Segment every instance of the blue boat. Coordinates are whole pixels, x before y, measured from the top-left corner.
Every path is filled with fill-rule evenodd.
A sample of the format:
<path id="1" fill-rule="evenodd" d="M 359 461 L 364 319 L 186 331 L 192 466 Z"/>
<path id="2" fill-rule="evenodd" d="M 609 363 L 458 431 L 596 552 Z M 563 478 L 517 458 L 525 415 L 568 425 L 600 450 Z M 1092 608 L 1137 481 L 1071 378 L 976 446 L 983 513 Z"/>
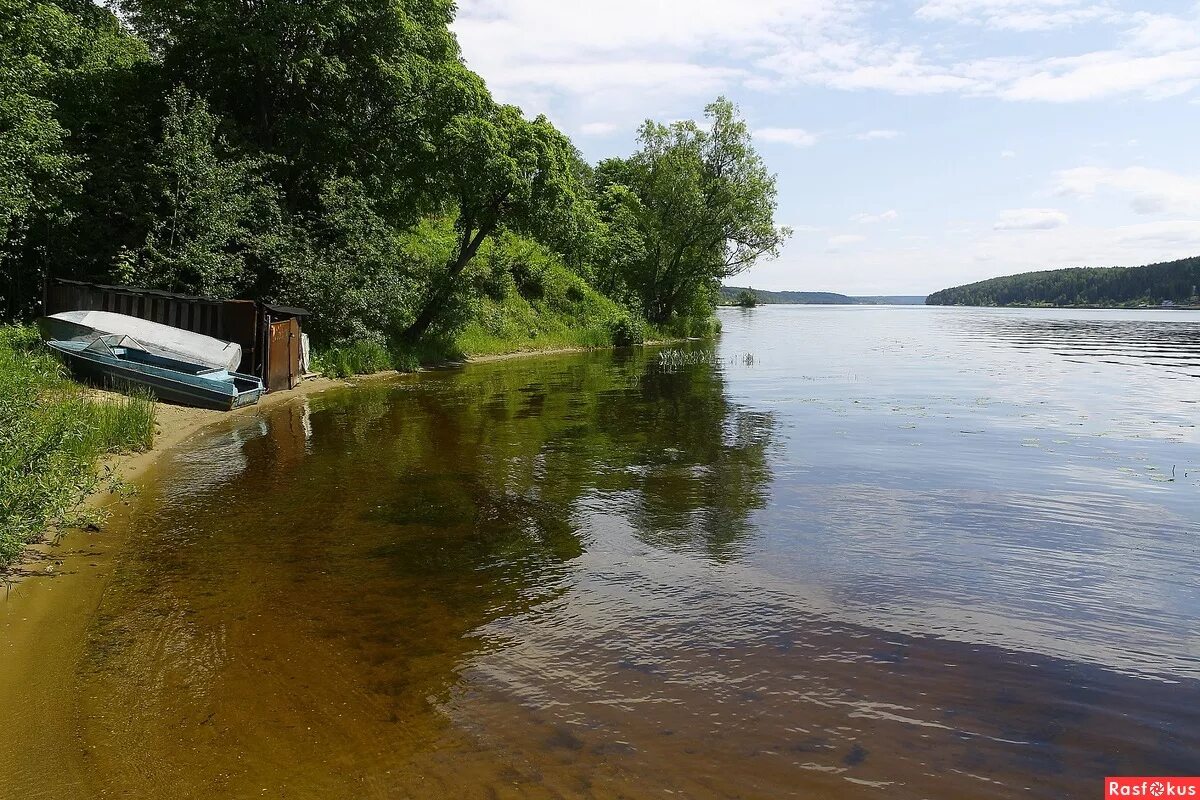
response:
<path id="1" fill-rule="evenodd" d="M 262 380 L 253 376 L 180 360 L 151 352 L 133 337 L 113 334 L 97 336 L 89 340 L 53 340 L 46 342 L 47 346 L 61 355 L 75 374 L 107 386 L 144 388 L 160 400 L 185 405 L 225 411 L 256 403 L 264 391 Z"/>

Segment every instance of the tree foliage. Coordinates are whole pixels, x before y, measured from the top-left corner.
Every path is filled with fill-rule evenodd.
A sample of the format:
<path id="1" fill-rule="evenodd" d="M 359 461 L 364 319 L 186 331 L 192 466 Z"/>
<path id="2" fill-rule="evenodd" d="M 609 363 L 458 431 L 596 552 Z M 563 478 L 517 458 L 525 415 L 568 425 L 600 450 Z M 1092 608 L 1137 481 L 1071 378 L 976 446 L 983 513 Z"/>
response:
<path id="1" fill-rule="evenodd" d="M 743 308 L 754 308 L 759 304 L 757 297 L 752 290 L 742 289 L 734 296 L 733 304 Z"/>
<path id="2" fill-rule="evenodd" d="M 149 183 L 154 202 L 149 211 L 147 236 L 143 248 L 120 267 L 120 276 L 128 282 L 203 296 L 237 296 L 253 286 L 264 233 L 280 223 L 274 192 L 261 176 L 264 160 L 230 154 L 224 139 L 217 133 L 218 119 L 209 112 L 207 103 L 180 85 L 168 98 L 161 139 L 149 168 Z"/>
<path id="3" fill-rule="evenodd" d="M 121 0 L 120 8 L 158 56 L 170 81 L 185 83 L 202 96 L 259 152 L 275 155 L 276 176 L 291 208 L 308 211 L 319 207 L 327 182 L 341 176 L 357 180 L 384 213 L 410 223 L 427 205 L 433 155 L 441 128 L 453 113 L 483 105 L 487 94 L 482 82 L 461 65 L 456 41 L 448 27 L 454 7 L 448 0 L 271 0 L 231 3 L 220 0 Z"/>
<path id="4" fill-rule="evenodd" d="M 597 180 L 610 229 L 627 239 L 638 233 L 640 258 L 610 249 L 609 267 L 622 285 L 617 289 L 637 299 L 649 320 L 663 323 L 676 314 L 712 304 L 719 281 L 744 271 L 764 255 L 775 255 L 790 232 L 773 224 L 777 200 L 776 181 L 752 146 L 749 130 L 732 103 L 722 98 L 706 107 L 707 128 L 691 120 L 665 125 L 647 121 L 640 131 L 641 150 L 628 159 L 609 159 L 597 167 Z"/>
<path id="5" fill-rule="evenodd" d="M 644 124 L 638 153 L 592 167 L 549 120 L 494 101 L 481 78 L 465 67 L 450 25 L 455 7 L 450 0 L 115 0 L 120 16 L 90 0 L 0 0 L 0 215 L 3 231 L 0 314 L 9 319 L 35 315 L 43 275 L 116 282 L 218 297 L 249 297 L 304 306 L 314 312 L 308 326 L 320 346 L 362 343 L 373 353 L 463 331 L 486 299 L 498 308 L 515 301 L 577 310 L 583 300 L 541 297 L 543 290 L 606 298 L 593 323 L 614 325 L 612 339 L 632 343 L 642 339 L 645 319 L 666 323 L 711 315 L 718 282 L 777 250 L 787 233 L 774 225 L 775 187 L 732 103 L 721 99 L 707 108 L 707 123 Z"/>
<path id="6" fill-rule="evenodd" d="M 403 334 L 410 342 L 421 337 L 435 321 L 454 290 L 456 282 L 484 241 L 502 227 L 532 236 L 552 238 L 557 226 L 568 225 L 574 208 L 581 203 L 582 187 L 572 169 L 575 150 L 566 137 L 554 128 L 544 116 L 528 122 L 516 107 L 500 105 L 483 114 L 458 115 L 447 127 L 439 154 L 447 193 L 456 213 L 457 244 L 442 273 L 435 276 L 419 313 Z"/>
<path id="7" fill-rule="evenodd" d="M 50 258 L 48 231 L 61 229 L 75 217 L 72 207 L 86 179 L 85 159 L 71 139 L 83 132 L 69 127 L 76 120 L 70 113 L 85 92 L 82 87 L 121 62 L 128 63 L 132 42 L 110 24 L 112 15 L 87 3 L 57 3 L 34 0 L 0 0 L 0 237 L 0 296 L 0 307 L 10 318 L 28 312 Z"/>

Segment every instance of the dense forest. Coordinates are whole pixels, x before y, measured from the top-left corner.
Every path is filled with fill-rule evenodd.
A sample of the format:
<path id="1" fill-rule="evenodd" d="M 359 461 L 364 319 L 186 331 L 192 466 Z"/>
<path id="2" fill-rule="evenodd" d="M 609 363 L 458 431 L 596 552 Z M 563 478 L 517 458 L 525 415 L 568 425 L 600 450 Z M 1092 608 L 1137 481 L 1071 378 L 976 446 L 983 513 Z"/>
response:
<path id="1" fill-rule="evenodd" d="M 1180 260 L 1138 267 L 1074 268 L 1027 273 L 997 278 L 943 290 L 930 295 L 926 302 L 931 305 L 1011 306 L 1132 306 L 1159 305 L 1168 302 L 1174 305 L 1200 304 L 1197 294 L 1200 286 L 1200 256 Z"/>
<path id="2" fill-rule="evenodd" d="M 549 120 L 494 101 L 482 79 L 466 67 L 450 27 L 455 7 L 450 0 L 270 0 L 244 4 L 209 0 L 118 0 L 111 10 L 88 0 L 0 0 L 0 319 L 17 322 L 37 315 L 42 282 L 46 275 L 133 285 L 215 297 L 247 297 L 307 307 L 314 313 L 308 328 L 319 348 L 355 347 L 364 342 L 393 352 L 463 335 L 502 338 L 516 330 L 534 335 L 542 310 L 582 316 L 614 344 L 639 339 L 647 323 L 670 332 L 708 323 L 721 281 L 777 250 L 789 231 L 775 226 L 776 187 L 734 105 L 721 98 L 706 108 L 706 120 L 642 125 L 637 152 L 591 165 Z"/>

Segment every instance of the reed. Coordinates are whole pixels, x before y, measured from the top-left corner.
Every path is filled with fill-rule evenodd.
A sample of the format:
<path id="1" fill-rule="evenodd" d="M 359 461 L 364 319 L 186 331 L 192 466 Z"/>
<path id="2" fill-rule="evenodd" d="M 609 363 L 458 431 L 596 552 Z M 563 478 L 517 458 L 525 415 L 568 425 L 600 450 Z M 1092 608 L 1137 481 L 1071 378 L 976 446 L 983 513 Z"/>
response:
<path id="1" fill-rule="evenodd" d="M 153 445 L 155 402 L 145 393 L 122 397 L 100 396 L 68 379 L 61 364 L 42 346 L 33 328 L 4 326 L 0 330 L 0 565 L 12 561 L 26 544 L 39 538 L 48 527 L 74 523 L 80 499 L 96 485 L 96 463 L 103 453 L 143 451 Z"/>

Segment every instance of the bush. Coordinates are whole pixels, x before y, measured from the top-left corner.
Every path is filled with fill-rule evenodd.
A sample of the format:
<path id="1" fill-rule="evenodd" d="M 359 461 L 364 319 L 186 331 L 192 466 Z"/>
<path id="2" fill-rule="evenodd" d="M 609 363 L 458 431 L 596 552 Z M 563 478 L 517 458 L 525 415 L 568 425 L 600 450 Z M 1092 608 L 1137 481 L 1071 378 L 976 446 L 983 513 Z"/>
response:
<path id="1" fill-rule="evenodd" d="M 355 375 L 362 375 L 376 373 L 392 367 L 392 358 L 387 348 L 377 341 L 371 340 L 362 340 L 342 346 L 336 346 L 314 354 L 314 366 L 328 377 L 345 378 Z"/>
<path id="2" fill-rule="evenodd" d="M 721 331 L 720 321 L 714 316 L 709 316 L 675 316 L 668 322 L 654 328 L 654 338 L 662 339 L 713 338 Z"/>
<path id="3" fill-rule="evenodd" d="M 431 366 L 461 359 L 463 355 L 452 339 L 436 335 L 428 335 L 415 345 L 405 343 L 397 339 L 386 346 L 376 339 L 362 340 L 318 351 L 314 355 L 314 367 L 328 377 L 347 378 L 358 375 L 368 375 L 390 370 L 402 372 L 413 372 L 423 366 Z"/>
<path id="4" fill-rule="evenodd" d="M 609 331 L 613 345 L 617 347 L 626 347 L 644 343 L 646 336 L 646 326 L 642 320 L 627 313 L 623 313 L 609 321 Z"/>

